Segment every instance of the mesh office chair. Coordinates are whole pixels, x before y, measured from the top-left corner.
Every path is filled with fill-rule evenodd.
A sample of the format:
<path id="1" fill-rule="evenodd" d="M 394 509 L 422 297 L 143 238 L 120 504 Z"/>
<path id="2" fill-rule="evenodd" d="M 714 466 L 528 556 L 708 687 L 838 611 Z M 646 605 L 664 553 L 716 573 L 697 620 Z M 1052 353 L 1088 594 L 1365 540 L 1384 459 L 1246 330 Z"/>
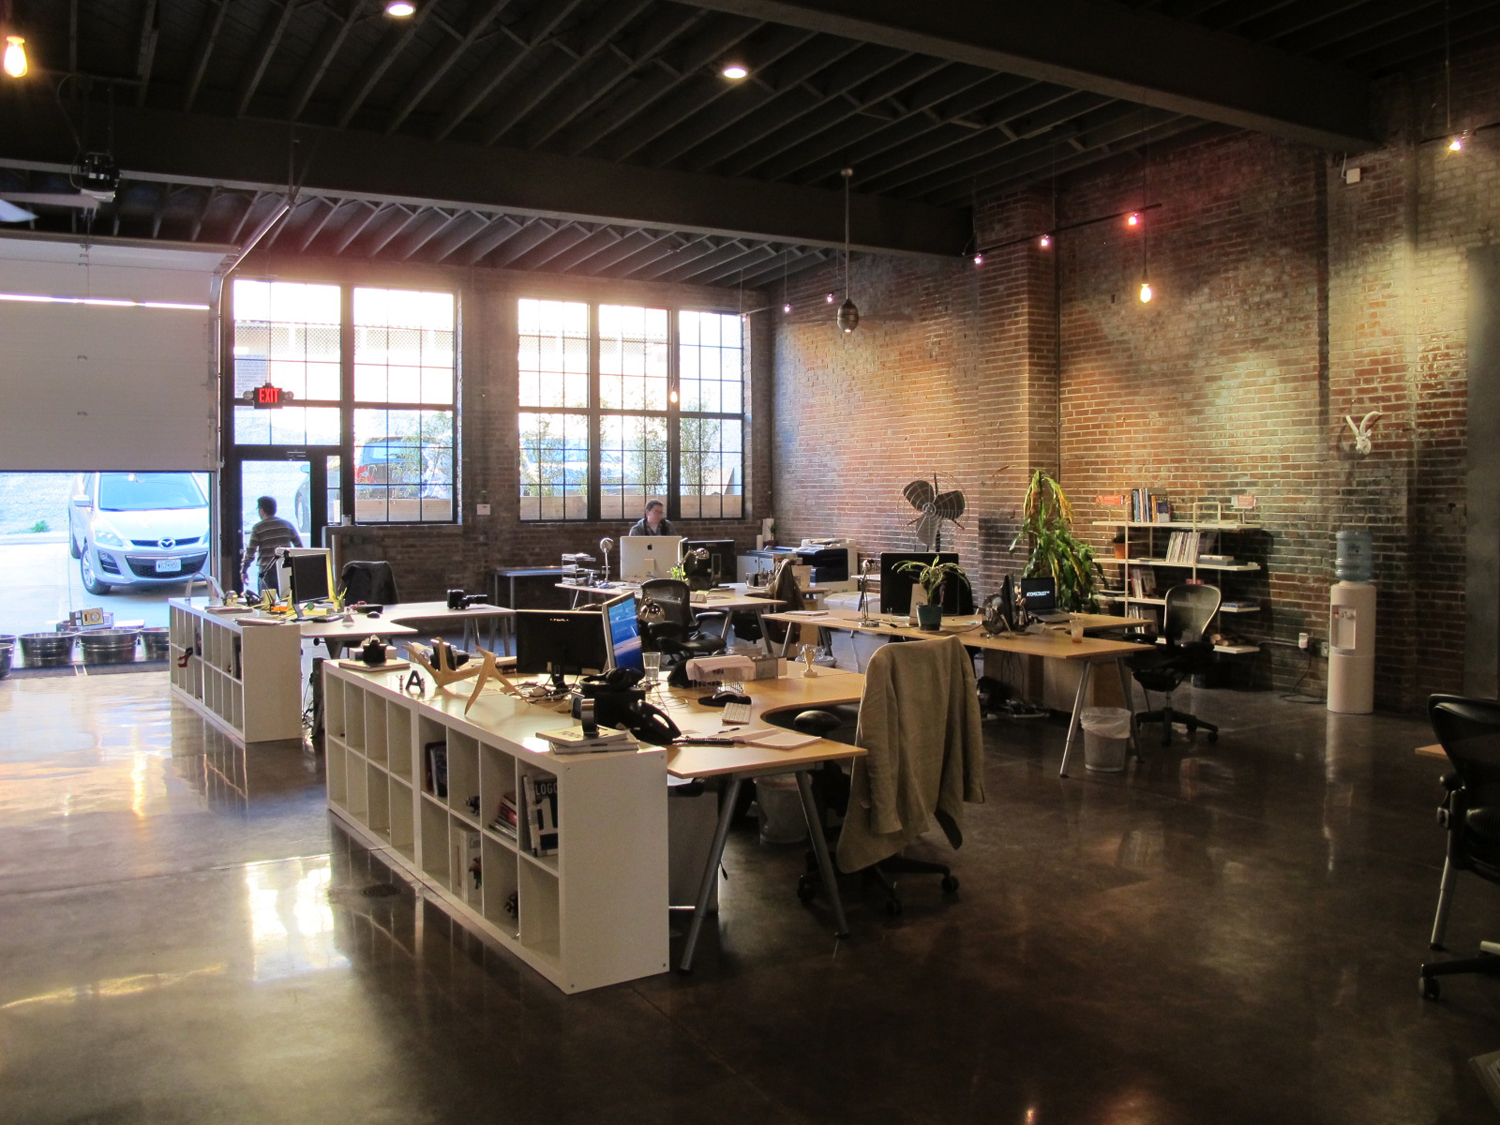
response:
<path id="1" fill-rule="evenodd" d="M 1190 737 L 1200 728 L 1208 732 L 1209 741 L 1217 741 L 1218 726 L 1187 713 L 1173 710 L 1170 697 L 1185 679 L 1207 670 L 1213 659 L 1213 644 L 1205 639 L 1205 633 L 1220 605 L 1221 593 L 1216 587 L 1199 584 L 1185 584 L 1172 587 L 1166 594 L 1162 634 L 1165 644 L 1133 658 L 1128 662 L 1134 677 L 1146 695 L 1147 710 L 1132 716 L 1136 728 L 1145 723 L 1160 722 L 1163 727 L 1162 746 L 1170 745 L 1174 723 L 1184 724 Z M 1162 708 L 1149 710 L 1152 690 L 1166 695 Z"/>
<path id="2" fill-rule="evenodd" d="M 400 601 L 392 569 L 388 562 L 382 561 L 348 561 L 340 569 L 340 586 L 344 589 L 346 604 L 365 603 L 379 605 L 396 604 Z"/>
<path id="3" fill-rule="evenodd" d="M 957 891 L 958 883 L 947 865 L 901 855 L 903 849 L 929 830 L 935 820 L 955 850 L 962 845 L 962 803 L 984 801 L 981 721 L 972 662 L 958 637 L 886 645 L 871 658 L 860 704 L 855 742 L 868 753 L 854 762 L 837 850 L 839 870 L 863 873 L 884 891 L 888 912 L 899 915 L 903 908 L 890 875 L 903 872 L 939 874 L 943 891 Z M 841 724 L 838 714 L 815 711 L 798 714 L 795 728 L 827 736 Z M 799 879 L 798 895 L 806 902 L 816 893 L 817 875 L 811 870 Z"/>
<path id="4" fill-rule="evenodd" d="M 640 589 L 641 607 L 639 614 L 642 635 L 647 644 L 666 655 L 697 657 L 718 655 L 727 649 L 727 641 L 724 634 L 727 617 L 723 611 L 696 612 L 690 598 L 688 583 L 675 579 L 652 579 L 642 584 Z M 719 630 L 716 634 L 703 627 L 718 623 Z"/>
<path id="5" fill-rule="evenodd" d="M 1429 948 L 1441 952 L 1458 872 L 1469 871 L 1492 883 L 1500 884 L 1500 703 L 1451 695 L 1432 695 L 1428 704 L 1430 722 L 1455 772 L 1443 777 L 1445 796 L 1438 812 L 1438 821 L 1447 831 L 1447 853 Z M 1422 964 L 1420 974 L 1421 993 L 1430 1000 L 1440 997 L 1439 976 L 1473 973 L 1500 976 L 1500 941 L 1482 941 L 1478 956 Z"/>

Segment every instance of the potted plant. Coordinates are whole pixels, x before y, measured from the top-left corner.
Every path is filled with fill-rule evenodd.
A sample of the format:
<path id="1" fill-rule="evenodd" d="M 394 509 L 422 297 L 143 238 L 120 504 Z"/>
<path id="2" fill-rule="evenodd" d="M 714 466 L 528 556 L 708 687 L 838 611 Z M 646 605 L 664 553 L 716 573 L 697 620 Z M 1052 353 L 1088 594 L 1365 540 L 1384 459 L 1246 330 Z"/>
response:
<path id="1" fill-rule="evenodd" d="M 966 571 L 956 563 L 942 561 L 935 555 L 931 563 L 923 563 L 912 560 L 901 563 L 897 568 L 897 573 L 911 573 L 926 595 L 926 602 L 916 608 L 920 629 L 935 631 L 941 628 L 943 594 L 948 580 L 961 582 L 967 587 L 970 583 Z"/>
<path id="2" fill-rule="evenodd" d="M 1010 547 L 1012 552 L 1025 545 L 1029 552 L 1023 576 L 1052 576 L 1056 582 L 1058 608 L 1071 612 L 1097 612 L 1096 583 L 1098 573 L 1094 549 L 1072 534 L 1073 508 L 1061 485 L 1042 469 L 1034 472 L 1024 497 L 1021 526 Z"/>

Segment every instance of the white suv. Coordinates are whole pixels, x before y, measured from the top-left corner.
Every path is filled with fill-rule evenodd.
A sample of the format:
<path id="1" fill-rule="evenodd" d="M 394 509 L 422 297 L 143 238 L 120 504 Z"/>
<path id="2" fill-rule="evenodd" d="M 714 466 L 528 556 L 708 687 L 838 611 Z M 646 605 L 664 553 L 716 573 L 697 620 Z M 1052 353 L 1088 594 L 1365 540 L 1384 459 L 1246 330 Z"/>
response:
<path id="1" fill-rule="evenodd" d="M 168 583 L 180 583 L 204 571 L 209 549 L 209 516 L 207 495 L 194 475 L 188 472 L 159 472 L 137 473 L 104 472 L 79 474 L 75 479 L 69 507 L 70 554 L 79 561 L 83 585 L 91 595 L 109 594 L 113 586 L 147 587 Z"/>

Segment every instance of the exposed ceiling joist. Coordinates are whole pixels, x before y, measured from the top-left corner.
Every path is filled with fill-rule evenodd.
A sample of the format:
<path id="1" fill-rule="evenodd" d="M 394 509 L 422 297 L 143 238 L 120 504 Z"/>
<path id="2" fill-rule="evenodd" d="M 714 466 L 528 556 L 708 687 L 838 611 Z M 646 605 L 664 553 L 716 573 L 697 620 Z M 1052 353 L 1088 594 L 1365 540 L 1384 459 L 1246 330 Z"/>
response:
<path id="1" fill-rule="evenodd" d="M 1086 0 L 1050 0 L 1045 4 L 1008 4 L 999 12 L 990 0 L 950 0 L 935 4 L 913 4 L 903 0 L 694 0 L 703 7 L 1026 76 L 1335 150 L 1361 150 L 1375 144 L 1369 81 L 1347 71 L 1154 13 Z"/>

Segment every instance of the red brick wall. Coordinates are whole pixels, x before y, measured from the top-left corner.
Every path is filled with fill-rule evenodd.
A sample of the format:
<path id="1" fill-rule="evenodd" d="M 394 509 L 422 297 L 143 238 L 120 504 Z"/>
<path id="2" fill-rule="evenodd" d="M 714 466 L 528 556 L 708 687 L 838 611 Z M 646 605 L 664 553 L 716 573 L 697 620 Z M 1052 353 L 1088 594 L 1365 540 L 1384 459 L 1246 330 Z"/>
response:
<path id="1" fill-rule="evenodd" d="M 1341 158 L 1244 133 L 1151 152 L 1149 161 L 1068 180 L 1051 196 L 981 200 L 976 218 L 981 245 L 1154 203 L 1139 233 L 1114 220 L 1065 232 L 1049 252 L 1025 242 L 987 256 L 985 263 L 855 259 L 850 288 L 866 319 L 852 339 L 841 339 L 821 293 L 836 284 L 833 274 L 793 282 L 794 312 L 776 325 L 775 510 L 783 537 L 849 533 L 869 552 L 908 546 L 899 485 L 933 469 L 949 473 L 969 492 L 971 514 L 957 543 L 986 593 L 1020 560 L 1006 555 L 1027 467 L 1055 468 L 1077 504 L 1081 530 L 1103 548 L 1111 537 L 1093 497 L 1144 485 L 1166 492 L 1182 512 L 1196 499 L 1255 493 L 1265 531 L 1224 546 L 1264 568 L 1225 587 L 1263 601 L 1262 613 L 1225 618 L 1224 625 L 1264 645 L 1260 679 L 1321 689 L 1325 667 L 1295 649 L 1300 630 L 1325 639 L 1336 529 L 1368 525 L 1375 535 L 1379 608 L 1377 697 L 1380 707 L 1415 709 L 1429 692 L 1461 686 L 1463 642 L 1466 254 L 1500 226 L 1500 132 L 1478 133 L 1460 158 L 1429 141 L 1443 118 L 1429 110 L 1442 90 L 1435 72 L 1384 91 L 1385 147 L 1347 162 L 1362 169 L 1360 183 L 1345 183 Z M 1500 50 L 1454 62 L 1454 125 L 1473 126 L 1500 119 Z M 1356 454 L 1344 418 L 1381 410 L 1371 455 Z M 1148 306 L 1135 296 L 1145 270 L 1157 294 Z"/>

